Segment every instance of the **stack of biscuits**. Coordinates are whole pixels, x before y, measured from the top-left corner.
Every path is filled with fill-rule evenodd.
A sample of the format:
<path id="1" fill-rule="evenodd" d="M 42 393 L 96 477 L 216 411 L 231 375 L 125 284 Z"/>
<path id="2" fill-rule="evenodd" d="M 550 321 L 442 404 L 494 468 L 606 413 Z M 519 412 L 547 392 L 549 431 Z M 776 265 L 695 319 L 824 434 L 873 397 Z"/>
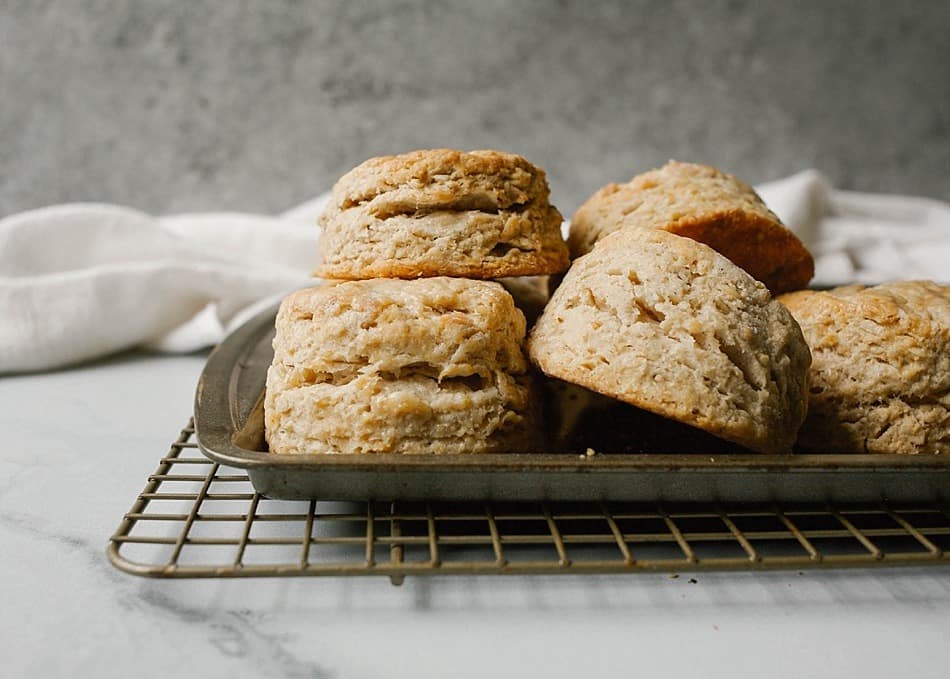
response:
<path id="1" fill-rule="evenodd" d="M 608 441 L 609 451 L 789 453 L 794 448 L 819 452 L 950 453 L 950 288 L 922 281 L 821 291 L 803 290 L 815 272 L 813 259 L 803 244 L 742 180 L 707 166 L 676 162 L 599 190 L 575 212 L 566 244 L 543 172 L 522 157 L 491 151 L 434 150 L 370 159 L 339 180 L 323 218 L 321 286 L 292 294 L 280 308 L 265 402 L 266 435 L 272 451 L 282 453 L 462 453 L 584 450 L 595 439 Z M 548 299 L 547 277 L 569 268 L 562 280 Z M 524 311 L 537 319 L 527 338 Z M 547 378 L 531 377 L 529 363 Z"/>
<path id="2" fill-rule="evenodd" d="M 526 321 L 510 294 L 494 279 L 511 276 L 538 276 L 564 271 L 570 260 L 560 229 L 562 217 L 550 203 L 545 173 L 520 156 L 489 151 L 430 150 L 368 160 L 341 178 L 334 187 L 331 202 L 322 217 L 321 266 L 317 273 L 328 282 L 293 294 L 284 301 L 277 316 L 274 362 L 268 371 L 264 430 L 273 453 L 455 453 L 522 452 L 537 448 L 537 402 L 524 351 Z"/>

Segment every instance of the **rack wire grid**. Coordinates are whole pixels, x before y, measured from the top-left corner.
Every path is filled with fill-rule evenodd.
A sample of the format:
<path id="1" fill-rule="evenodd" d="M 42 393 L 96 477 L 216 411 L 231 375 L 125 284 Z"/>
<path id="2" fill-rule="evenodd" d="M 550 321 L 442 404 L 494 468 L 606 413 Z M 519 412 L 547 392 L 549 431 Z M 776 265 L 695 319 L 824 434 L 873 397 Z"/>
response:
<path id="1" fill-rule="evenodd" d="M 399 585 L 406 575 L 465 574 L 525 574 L 784 569 L 940 564 L 950 563 L 950 512 L 943 504 L 911 506 L 866 505 L 824 506 L 683 505 L 599 503 L 476 503 L 279 501 L 255 493 L 246 474 L 210 461 L 197 450 L 191 421 L 182 431 L 111 538 L 107 555 L 117 568 L 136 575 L 163 578 L 384 575 Z"/>

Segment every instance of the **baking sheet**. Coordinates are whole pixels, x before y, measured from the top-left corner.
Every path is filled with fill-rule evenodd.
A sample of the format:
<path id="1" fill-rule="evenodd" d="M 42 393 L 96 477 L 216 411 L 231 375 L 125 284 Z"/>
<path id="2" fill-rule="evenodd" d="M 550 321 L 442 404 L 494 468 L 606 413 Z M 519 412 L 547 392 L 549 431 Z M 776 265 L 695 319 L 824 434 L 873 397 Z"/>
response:
<path id="1" fill-rule="evenodd" d="M 267 497 L 285 499 L 368 500 L 437 500 L 572 501 L 581 500 L 675 502 L 792 502 L 939 501 L 950 496 L 950 456 L 876 455 L 758 455 L 713 445 L 700 433 L 695 433 L 695 449 L 683 448 L 691 442 L 688 428 L 664 428 L 664 424 L 650 419 L 643 432 L 652 453 L 630 453 L 628 444 L 610 448 L 610 414 L 592 418 L 571 438 L 572 452 L 443 456 L 425 455 L 279 455 L 268 452 L 264 441 L 262 399 L 267 367 L 271 361 L 276 307 L 260 313 L 227 339 L 211 354 L 196 390 L 195 427 L 199 447 L 208 458 L 228 466 L 246 469 L 254 488 Z M 584 426 L 597 454 L 585 455 Z"/>

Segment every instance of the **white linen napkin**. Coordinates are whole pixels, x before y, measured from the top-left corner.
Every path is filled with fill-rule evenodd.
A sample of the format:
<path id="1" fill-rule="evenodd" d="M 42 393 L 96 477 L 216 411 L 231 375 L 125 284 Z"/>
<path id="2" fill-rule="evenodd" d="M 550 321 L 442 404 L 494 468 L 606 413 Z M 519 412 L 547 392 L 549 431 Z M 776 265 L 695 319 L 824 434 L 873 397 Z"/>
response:
<path id="1" fill-rule="evenodd" d="M 815 257 L 816 273 L 811 285 L 824 286 L 852 283 L 875 284 L 896 280 L 929 279 L 942 283 L 950 283 L 950 204 L 932 199 L 907 196 L 863 193 L 833 189 L 817 171 L 808 170 L 787 178 L 755 187 L 763 200 L 803 241 Z"/>
<path id="2" fill-rule="evenodd" d="M 228 213 L 188 214 L 157 218 L 119 206 L 100 204 L 70 204 L 25 212 L 0 220 L 0 373 L 56 368 L 142 345 L 161 351 L 186 352 L 216 343 L 257 309 L 294 289 L 314 283 L 309 273 L 317 266 L 318 216 L 329 197 L 325 194 L 275 217 Z M 876 283 L 894 279 L 927 278 L 950 283 L 950 205 L 932 199 L 834 191 L 819 173 L 811 170 L 758 187 L 763 199 L 803 240 L 816 256 L 816 285 L 829 285 L 853 282 Z"/>
<path id="3" fill-rule="evenodd" d="M 291 290 L 314 283 L 310 273 L 316 266 L 319 231 L 315 220 L 327 198 L 323 196 L 282 216 L 270 217 L 230 213 L 189 214 L 158 218 L 118 206 L 99 204 L 68 204 L 21 213 L 0 221 L 0 373 L 56 368 L 142 345 L 161 351 L 185 352 L 214 344 L 250 315 L 257 301 L 274 301 Z"/>

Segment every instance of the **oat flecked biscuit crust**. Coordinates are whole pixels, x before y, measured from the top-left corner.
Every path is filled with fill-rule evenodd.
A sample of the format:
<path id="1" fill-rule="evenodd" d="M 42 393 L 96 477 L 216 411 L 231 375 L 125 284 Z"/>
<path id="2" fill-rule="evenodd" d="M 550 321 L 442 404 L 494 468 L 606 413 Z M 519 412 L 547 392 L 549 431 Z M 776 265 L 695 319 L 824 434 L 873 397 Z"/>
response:
<path id="1" fill-rule="evenodd" d="M 342 177 L 334 187 L 331 201 L 320 220 L 323 230 L 320 247 L 323 262 L 316 275 L 334 279 L 364 279 L 378 277 L 414 278 L 436 276 L 452 276 L 485 279 L 549 274 L 563 271 L 569 264 L 568 250 L 560 231 L 562 216 L 549 202 L 549 190 L 544 172 L 520 156 L 490 150 L 466 152 L 437 148 L 368 160 Z"/>
<path id="2" fill-rule="evenodd" d="M 950 453 L 950 287 L 927 281 L 907 281 L 871 287 L 848 286 L 828 291 L 801 291 L 779 297 L 799 322 L 813 354 L 808 418 L 801 429 L 799 445 L 805 449 L 826 452 L 859 453 Z"/>
<path id="3" fill-rule="evenodd" d="M 796 235 L 786 228 L 766 206 L 750 186 L 733 176 L 703 165 L 671 161 L 662 168 L 639 175 L 626 184 L 610 184 L 598 191 L 579 208 L 572 218 L 569 241 L 572 257 L 588 253 L 599 239 L 620 228 L 637 227 L 661 229 L 705 243 L 725 256 L 764 284 L 775 294 L 804 288 L 815 273 L 813 258 Z"/>
<path id="4" fill-rule="evenodd" d="M 798 325 L 783 306 L 772 299 L 767 289 L 714 250 L 696 241 L 653 229 L 624 229 L 605 238 L 588 254 L 575 261 L 530 334 L 528 346 L 531 359 L 546 375 L 568 381 L 695 427 L 758 452 L 789 453 L 806 410 L 806 382 L 810 356 Z"/>
<path id="5" fill-rule="evenodd" d="M 268 372 L 265 402 L 265 432 L 272 452 L 287 454 L 328 453 L 437 453 L 523 452 L 534 446 L 534 401 L 522 347 L 526 322 L 507 292 L 497 283 L 446 278 L 434 278 L 410 281 L 386 279 L 334 283 L 293 293 L 283 303 L 277 316 L 274 360 Z"/>

